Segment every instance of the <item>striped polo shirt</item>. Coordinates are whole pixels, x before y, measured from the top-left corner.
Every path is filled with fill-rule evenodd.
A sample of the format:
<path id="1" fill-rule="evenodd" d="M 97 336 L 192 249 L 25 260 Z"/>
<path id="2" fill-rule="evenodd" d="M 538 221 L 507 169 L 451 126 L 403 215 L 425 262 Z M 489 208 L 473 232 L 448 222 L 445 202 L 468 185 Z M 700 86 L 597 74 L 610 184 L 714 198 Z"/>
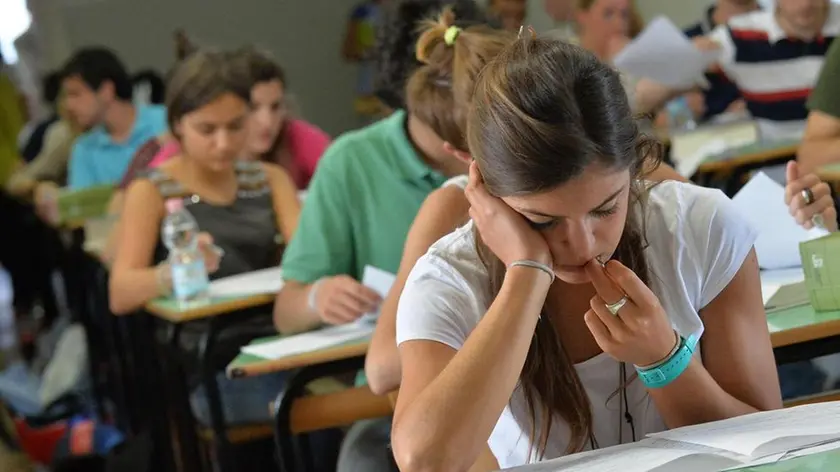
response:
<path id="1" fill-rule="evenodd" d="M 763 137 L 784 139 L 801 136 L 808 112 L 805 103 L 819 76 L 827 50 L 840 30 L 840 6 L 831 2 L 829 13 L 820 35 L 810 42 L 788 37 L 777 22 L 774 10 L 758 11 L 732 18 L 727 24 L 716 27 L 709 37 L 721 45 L 720 67 L 727 78 L 737 86 L 752 116 L 757 119 Z"/>

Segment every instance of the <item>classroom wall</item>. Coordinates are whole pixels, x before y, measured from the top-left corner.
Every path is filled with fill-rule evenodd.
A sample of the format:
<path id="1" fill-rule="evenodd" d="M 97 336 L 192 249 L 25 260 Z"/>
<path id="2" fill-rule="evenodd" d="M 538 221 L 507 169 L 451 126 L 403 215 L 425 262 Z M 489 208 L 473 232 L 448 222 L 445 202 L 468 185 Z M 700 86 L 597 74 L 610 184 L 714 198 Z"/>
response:
<path id="1" fill-rule="evenodd" d="M 358 126 L 359 120 L 352 109 L 356 79 L 356 67 L 343 62 L 340 55 L 346 18 L 350 9 L 358 0 L 96 0 L 62 0 L 60 6 L 68 51 L 87 45 L 104 43 L 116 50 L 132 70 L 151 67 L 161 72 L 166 71 L 174 61 L 173 31 L 181 27 L 200 44 L 226 48 L 255 43 L 273 52 L 285 68 L 301 114 L 333 135 Z"/>
<path id="2" fill-rule="evenodd" d="M 648 21 L 657 16 L 664 15 L 668 17 L 679 26 L 687 26 L 697 21 L 714 0 L 636 0 L 637 6 L 644 19 Z M 554 27 L 554 22 L 546 15 L 543 5 L 545 0 L 527 0 L 528 4 L 527 24 L 531 25 L 538 31 L 545 31 Z M 486 5 L 487 0 L 481 2 Z"/>

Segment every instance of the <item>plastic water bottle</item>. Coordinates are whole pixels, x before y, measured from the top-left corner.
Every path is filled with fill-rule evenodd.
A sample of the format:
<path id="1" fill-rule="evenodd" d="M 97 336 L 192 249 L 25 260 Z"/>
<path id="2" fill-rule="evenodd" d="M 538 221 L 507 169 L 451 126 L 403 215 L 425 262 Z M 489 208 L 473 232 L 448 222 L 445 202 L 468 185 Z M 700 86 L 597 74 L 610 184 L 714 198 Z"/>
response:
<path id="1" fill-rule="evenodd" d="M 206 297 L 209 283 L 203 256 L 198 243 L 199 228 L 193 216 L 184 208 L 183 200 L 176 198 L 165 201 L 168 214 L 162 224 L 162 241 L 169 251 L 168 260 L 172 273 L 173 293 L 178 302 L 189 302 L 201 300 Z"/>
<path id="2" fill-rule="evenodd" d="M 666 108 L 668 115 L 668 125 L 671 132 L 688 131 L 697 128 L 697 123 L 685 97 L 681 96 L 672 100 L 667 104 Z"/>

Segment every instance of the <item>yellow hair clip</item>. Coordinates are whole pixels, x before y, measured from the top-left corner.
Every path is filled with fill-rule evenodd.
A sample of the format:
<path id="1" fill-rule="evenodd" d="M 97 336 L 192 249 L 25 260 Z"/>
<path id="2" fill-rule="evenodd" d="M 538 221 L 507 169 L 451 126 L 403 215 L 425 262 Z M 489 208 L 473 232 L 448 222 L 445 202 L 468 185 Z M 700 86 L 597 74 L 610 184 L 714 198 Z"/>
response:
<path id="1" fill-rule="evenodd" d="M 452 25 L 445 32 L 444 36 L 445 44 L 450 47 L 453 46 L 458 36 L 462 30 L 460 27 Z"/>

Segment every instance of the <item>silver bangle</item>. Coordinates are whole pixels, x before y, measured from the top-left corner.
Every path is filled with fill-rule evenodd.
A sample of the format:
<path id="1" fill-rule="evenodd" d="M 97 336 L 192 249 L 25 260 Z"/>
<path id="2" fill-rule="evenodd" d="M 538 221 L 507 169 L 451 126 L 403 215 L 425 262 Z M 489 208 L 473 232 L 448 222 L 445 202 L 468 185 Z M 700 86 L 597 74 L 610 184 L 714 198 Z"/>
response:
<path id="1" fill-rule="evenodd" d="M 310 288 L 308 293 L 307 304 L 309 310 L 317 313 L 316 299 L 317 293 L 319 286 L 324 279 L 322 278 L 314 282 Z"/>
<path id="2" fill-rule="evenodd" d="M 553 283 L 555 279 L 555 274 L 552 268 L 545 264 L 536 261 L 530 260 L 518 260 L 512 262 L 507 268 L 518 267 L 527 267 L 537 269 L 542 271 L 549 275 L 550 279 L 550 283 Z"/>

